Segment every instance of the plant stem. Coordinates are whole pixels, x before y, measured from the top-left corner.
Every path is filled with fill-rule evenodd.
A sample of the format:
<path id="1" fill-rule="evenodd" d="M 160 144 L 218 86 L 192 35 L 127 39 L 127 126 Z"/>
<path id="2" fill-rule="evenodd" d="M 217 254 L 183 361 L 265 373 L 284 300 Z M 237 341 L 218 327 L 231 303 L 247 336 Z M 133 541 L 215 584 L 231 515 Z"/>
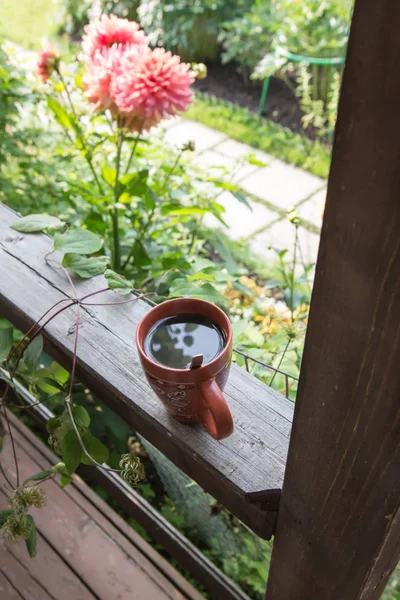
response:
<path id="1" fill-rule="evenodd" d="M 121 262 L 120 243 L 119 234 L 118 209 L 116 205 L 119 198 L 119 187 L 118 183 L 120 170 L 121 158 L 121 153 L 124 137 L 123 130 L 119 129 L 117 136 L 117 144 L 116 167 L 116 175 L 114 187 L 114 205 L 111 216 L 112 220 L 113 248 L 113 267 L 116 272 L 119 272 L 121 268 Z"/>
<path id="2" fill-rule="evenodd" d="M 162 188 L 162 192 L 165 192 L 165 190 L 170 179 L 175 170 L 178 165 L 183 153 L 183 150 L 180 150 L 172 167 L 168 174 L 167 174 Z"/>
<path id="3" fill-rule="evenodd" d="M 277 367 L 275 368 L 280 369 L 282 363 L 288 349 L 291 342 L 291 338 L 289 337 L 287 341 L 286 345 L 279 362 Z M 275 371 L 268 385 L 271 387 L 274 380 L 276 376 L 277 372 L 278 371 Z"/>
<path id="4" fill-rule="evenodd" d="M 7 427 L 11 442 L 15 466 L 16 476 L 16 487 L 18 488 L 20 484 L 19 469 L 14 438 L 12 432 L 11 427 L 8 416 L 6 406 L 4 400 L 3 403 L 3 413 L 6 421 Z M 8 385 L 6 389 L 8 392 Z"/>
<path id="5" fill-rule="evenodd" d="M 104 193 L 102 186 L 95 170 L 93 164 L 91 156 L 91 152 L 88 148 L 83 137 L 80 132 L 79 120 L 74 106 L 67 86 L 64 78 L 59 68 L 56 68 L 56 71 L 65 90 L 70 108 L 76 122 L 77 123 L 76 134 L 84 150 L 84 155 L 98 187 L 100 193 L 103 195 Z"/>
<path id="6" fill-rule="evenodd" d="M 143 123 L 142 124 L 142 125 L 138 131 L 137 134 L 135 141 L 133 145 L 125 171 L 125 174 L 128 173 L 128 172 L 130 168 L 131 162 L 135 153 L 140 137 L 141 133 L 142 133 Z"/>
<path id="7" fill-rule="evenodd" d="M 291 321 L 294 322 L 294 316 L 293 318 L 294 308 L 294 297 L 295 277 L 296 259 L 298 240 L 298 226 L 296 223 L 295 228 L 295 237 L 294 248 L 292 268 L 290 286 L 290 296 L 291 298 L 290 303 L 291 317 Z"/>
<path id="8" fill-rule="evenodd" d="M 150 225 L 153 218 L 155 212 L 156 206 L 154 205 L 149 214 L 146 224 L 140 232 L 133 245 L 122 267 L 122 271 L 124 271 L 128 264 L 130 260 L 135 253 L 135 251 L 139 243 L 141 243 Z M 161 194 L 163 194 L 165 191 L 170 178 L 176 169 L 183 154 L 183 150 L 180 150 L 172 167 L 168 174 L 166 176 L 162 188 Z"/>

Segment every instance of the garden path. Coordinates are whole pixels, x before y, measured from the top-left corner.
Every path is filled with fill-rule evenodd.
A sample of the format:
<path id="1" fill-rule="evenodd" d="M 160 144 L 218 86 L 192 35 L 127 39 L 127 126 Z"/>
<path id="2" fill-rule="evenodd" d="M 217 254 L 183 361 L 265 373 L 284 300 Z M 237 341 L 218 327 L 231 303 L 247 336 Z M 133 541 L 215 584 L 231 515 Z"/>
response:
<path id="1" fill-rule="evenodd" d="M 317 254 L 324 202 L 326 194 L 326 181 L 242 143 L 232 140 L 224 134 L 209 128 L 202 124 L 181 118 L 177 118 L 165 123 L 167 141 L 180 147 L 191 139 L 195 142 L 196 164 L 209 170 L 212 175 L 225 178 L 235 183 L 246 195 L 251 208 L 238 201 L 231 191 L 222 191 L 217 201 L 224 206 L 226 212 L 223 216 L 229 228 L 224 230 L 231 238 L 248 244 L 253 251 L 262 257 L 269 257 L 269 246 L 292 249 L 294 240 L 294 227 L 286 215 L 293 207 L 301 220 L 299 231 L 299 240 L 305 262 L 315 262 Z M 208 217 L 207 224 L 214 227 L 221 227 L 220 223 L 213 217 Z"/>

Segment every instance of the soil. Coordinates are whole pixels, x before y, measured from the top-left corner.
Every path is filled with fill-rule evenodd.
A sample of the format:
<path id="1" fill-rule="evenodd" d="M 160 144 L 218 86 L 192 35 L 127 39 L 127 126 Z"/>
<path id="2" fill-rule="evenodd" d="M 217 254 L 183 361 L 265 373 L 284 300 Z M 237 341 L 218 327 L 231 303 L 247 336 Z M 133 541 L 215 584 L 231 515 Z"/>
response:
<path id="1" fill-rule="evenodd" d="M 207 66 L 208 74 L 206 78 L 195 82 L 195 89 L 241 106 L 257 114 L 262 90 L 262 84 L 250 81 L 246 83 L 233 62 L 223 65 L 218 62 Z M 305 131 L 301 120 L 303 113 L 300 108 L 296 97 L 285 83 L 280 79 L 272 77 L 271 79 L 263 116 L 293 131 L 304 135 Z"/>

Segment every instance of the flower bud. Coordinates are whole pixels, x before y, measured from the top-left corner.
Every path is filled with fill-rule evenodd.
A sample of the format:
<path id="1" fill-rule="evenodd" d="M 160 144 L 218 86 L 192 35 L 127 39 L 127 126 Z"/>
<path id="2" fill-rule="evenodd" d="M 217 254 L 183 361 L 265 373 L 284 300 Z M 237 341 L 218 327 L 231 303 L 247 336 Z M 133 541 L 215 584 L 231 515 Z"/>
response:
<path id="1" fill-rule="evenodd" d="M 130 454 L 123 454 L 119 464 L 122 471 L 121 476 L 127 483 L 133 487 L 139 483 L 145 477 L 145 473 L 143 465 L 138 457 L 136 457 Z"/>
<path id="2" fill-rule="evenodd" d="M 192 66 L 192 70 L 196 79 L 200 79 L 198 80 L 205 79 L 207 76 L 207 66 L 203 63 L 193 63 Z"/>

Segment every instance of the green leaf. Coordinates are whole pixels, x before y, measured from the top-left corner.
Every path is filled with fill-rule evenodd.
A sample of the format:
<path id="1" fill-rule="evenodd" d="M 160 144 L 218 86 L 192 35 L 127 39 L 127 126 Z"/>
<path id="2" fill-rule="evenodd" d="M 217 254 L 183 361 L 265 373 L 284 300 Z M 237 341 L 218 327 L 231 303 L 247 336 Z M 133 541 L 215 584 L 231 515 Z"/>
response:
<path id="1" fill-rule="evenodd" d="M 46 430 L 50 433 L 54 432 L 60 425 L 60 422 L 58 418 L 56 417 L 52 417 L 46 422 L 45 427 L 46 425 Z"/>
<path id="2" fill-rule="evenodd" d="M 249 164 L 260 167 L 265 167 L 269 164 L 258 159 L 254 153 L 251 153 L 248 158 L 247 161 Z"/>
<path id="3" fill-rule="evenodd" d="M 114 290 L 124 290 L 129 293 L 133 288 L 132 283 L 115 272 L 109 269 L 107 269 L 104 274 L 104 275 L 107 280 L 109 289 Z"/>
<path id="4" fill-rule="evenodd" d="M 43 351 L 43 340 L 42 336 L 38 336 L 32 340 L 24 351 L 23 358 L 24 363 L 31 372 L 36 370 L 40 362 L 41 355 Z"/>
<path id="5" fill-rule="evenodd" d="M 54 360 L 51 364 L 50 369 L 51 372 L 58 383 L 63 384 L 64 384 L 68 381 L 69 377 L 69 372 L 56 362 Z"/>
<path id="6" fill-rule="evenodd" d="M 67 112 L 54 98 L 48 96 L 47 101 L 48 107 L 53 113 L 57 122 L 64 128 L 75 132 L 79 130 L 78 124 L 72 115 Z"/>
<path id="7" fill-rule="evenodd" d="M 237 192 L 239 189 L 238 185 L 229 182 L 218 180 L 217 180 L 210 178 L 210 181 L 212 181 L 216 187 L 222 188 L 222 189 L 234 192 Z"/>
<path id="8" fill-rule="evenodd" d="M 237 200 L 241 203 L 245 205 L 249 210 L 253 211 L 253 209 L 251 205 L 248 200 L 247 196 L 242 192 L 238 191 L 239 192 L 232 192 L 232 193 Z"/>
<path id="9" fill-rule="evenodd" d="M 12 327 L 7 329 L 0 329 L 0 362 L 6 359 L 8 355 L 12 348 L 13 340 L 13 331 Z"/>
<path id="10" fill-rule="evenodd" d="M 197 281 L 201 280 L 206 281 L 215 281 L 215 276 L 211 274 L 202 272 L 198 272 L 191 275 L 187 275 L 187 277 L 186 277 L 188 281 Z"/>
<path id="11" fill-rule="evenodd" d="M 56 234 L 54 238 L 54 248 L 57 250 L 63 250 L 67 252 L 79 254 L 90 254 L 99 251 L 103 244 L 102 238 L 88 230 L 80 229 L 68 231 L 62 234 Z"/>
<path id="12" fill-rule="evenodd" d="M 116 169 L 112 168 L 107 165 L 104 165 L 101 170 L 101 174 L 104 181 L 112 187 L 114 187 L 116 180 Z"/>
<path id="13" fill-rule="evenodd" d="M 136 267 L 141 266 L 146 266 L 151 265 L 152 261 L 147 252 L 144 246 L 141 242 L 137 242 L 135 245 L 135 249 L 133 257 L 134 259 L 134 264 Z"/>
<path id="14" fill-rule="evenodd" d="M 147 187 L 147 188 L 144 194 L 142 195 L 144 203 L 145 209 L 148 213 L 149 212 L 154 209 L 158 200 L 158 198 L 151 188 Z"/>
<path id="15" fill-rule="evenodd" d="M 90 417 L 87 411 L 83 406 L 79 405 L 75 405 L 72 409 L 73 415 L 76 421 L 78 421 L 81 425 L 85 427 L 89 427 L 90 423 Z"/>
<path id="16" fill-rule="evenodd" d="M 245 334 L 252 343 L 256 346 L 261 346 L 264 342 L 264 337 L 259 330 L 255 327 L 251 325 L 246 329 Z"/>
<path id="17" fill-rule="evenodd" d="M 62 262 L 63 266 L 69 268 L 82 278 L 86 279 L 103 273 L 111 260 L 107 256 L 92 257 L 87 257 L 72 253 L 65 254 Z"/>
<path id="18" fill-rule="evenodd" d="M 32 476 L 27 478 L 23 483 L 24 486 L 28 481 L 40 481 L 47 478 L 48 477 L 53 474 L 53 471 L 51 470 L 47 470 L 40 472 Z"/>
<path id="19" fill-rule="evenodd" d="M 63 391 L 63 386 L 61 385 L 55 380 L 51 378 L 41 377 L 37 377 L 35 374 L 35 383 L 38 388 L 46 393 L 53 395 L 60 391 Z"/>
<path id="20" fill-rule="evenodd" d="M 65 436 L 62 442 L 62 459 L 66 466 L 67 470 L 70 475 L 74 472 L 80 463 L 81 459 L 82 449 L 78 438 L 74 430 L 70 430 Z"/>
<path id="21" fill-rule="evenodd" d="M 30 557 L 33 558 L 36 556 L 37 539 L 37 535 L 35 521 L 31 515 L 26 515 L 27 520 L 29 521 L 31 526 L 29 534 L 25 541 L 28 552 Z"/>
<path id="22" fill-rule="evenodd" d="M 33 233 L 45 231 L 49 228 L 54 228 L 52 229 L 63 227 L 64 225 L 63 221 L 53 216 L 42 214 L 32 214 L 22 218 L 18 221 L 11 225 L 11 228 L 17 231 L 25 233 Z"/>
<path id="23" fill-rule="evenodd" d="M 215 267 L 215 263 L 206 258 L 199 257 L 201 258 L 195 258 L 192 263 L 192 266 L 195 271 L 196 272 L 204 270 L 204 269 L 213 268 Z"/>
<path id="24" fill-rule="evenodd" d="M 198 286 L 185 279 L 175 279 L 170 288 L 170 297 L 185 297 L 198 298 L 220 305 L 225 306 L 227 302 L 225 297 L 213 287 L 210 283 L 206 283 L 200 286 Z"/>
<path id="25" fill-rule="evenodd" d="M 163 215 L 176 216 L 185 216 L 204 215 L 212 211 L 204 208 L 194 207 L 178 207 L 175 205 L 163 205 L 161 212 Z"/>
<path id="26" fill-rule="evenodd" d="M 60 487 L 63 488 L 65 487 L 73 481 L 73 479 L 71 476 L 67 475 L 62 475 L 60 481 Z"/>
<path id="27" fill-rule="evenodd" d="M 88 453 L 92 456 L 95 461 L 101 464 L 108 461 L 109 456 L 109 452 L 106 446 L 95 437 L 88 431 L 82 435 L 82 440 Z M 81 461 L 83 464 L 92 465 L 93 463 L 82 452 Z"/>
<path id="28" fill-rule="evenodd" d="M 0 329 L 8 329 L 12 328 L 12 326 L 11 322 L 10 322 L 3 317 L 0 317 Z"/>
<path id="29" fill-rule="evenodd" d="M 5 510 L 0 510 L 0 527 L 2 527 L 13 512 L 13 510 L 11 509 L 3 509 Z"/>
<path id="30" fill-rule="evenodd" d="M 211 242 L 214 248 L 219 254 L 223 260 L 228 271 L 233 274 L 238 273 L 239 267 L 231 253 L 224 242 L 217 236 L 213 236 Z"/>

